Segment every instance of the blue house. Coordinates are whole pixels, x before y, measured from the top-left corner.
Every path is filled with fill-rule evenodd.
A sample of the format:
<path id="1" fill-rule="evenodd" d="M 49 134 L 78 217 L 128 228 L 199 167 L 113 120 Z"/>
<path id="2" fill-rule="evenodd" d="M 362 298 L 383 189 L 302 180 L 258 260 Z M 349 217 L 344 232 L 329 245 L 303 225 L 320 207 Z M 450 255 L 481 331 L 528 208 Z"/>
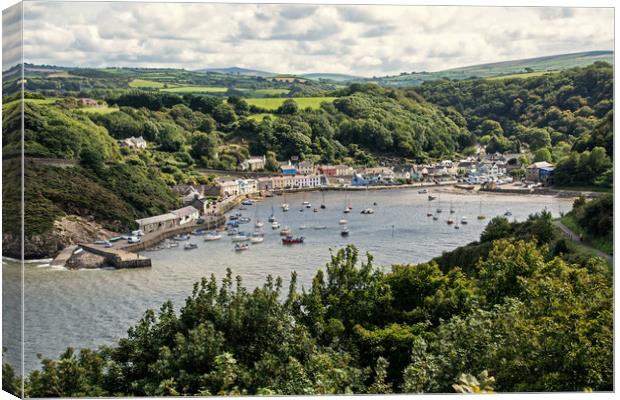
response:
<path id="1" fill-rule="evenodd" d="M 286 165 L 288 166 L 281 166 L 281 171 L 283 175 L 289 175 L 293 176 L 297 174 L 297 168 L 294 166 L 290 166 Z"/>
<path id="2" fill-rule="evenodd" d="M 539 169 L 539 181 L 543 183 L 546 186 L 553 185 L 554 181 L 554 167 L 543 167 Z"/>
<path id="3" fill-rule="evenodd" d="M 351 184 L 353 186 L 365 186 L 369 184 L 369 181 L 361 176 L 360 174 L 355 174 L 352 179 Z"/>

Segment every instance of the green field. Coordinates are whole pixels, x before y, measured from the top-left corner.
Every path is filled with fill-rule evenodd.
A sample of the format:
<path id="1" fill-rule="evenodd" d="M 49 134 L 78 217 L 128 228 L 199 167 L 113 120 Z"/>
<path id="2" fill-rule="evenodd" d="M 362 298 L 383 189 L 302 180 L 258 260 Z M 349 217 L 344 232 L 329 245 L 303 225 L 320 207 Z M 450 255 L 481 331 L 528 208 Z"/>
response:
<path id="1" fill-rule="evenodd" d="M 76 110 L 81 111 L 88 113 L 97 114 L 108 114 L 120 110 L 116 107 L 85 107 L 83 108 L 79 108 Z"/>
<path id="2" fill-rule="evenodd" d="M 251 90 L 250 92 L 251 94 L 262 95 L 279 95 L 288 93 L 289 91 L 288 89 L 276 88 L 265 88 L 263 89 L 259 89 Z M 241 89 L 236 89 L 239 90 Z"/>
<path id="3" fill-rule="evenodd" d="M 524 78 L 522 79 L 540 76 L 547 74 L 552 74 L 560 72 L 558 71 L 537 71 L 533 72 L 523 73 L 518 73 L 499 76 L 489 77 L 485 79 L 492 80 L 498 80 L 518 78 Z"/>
<path id="4" fill-rule="evenodd" d="M 133 80 L 129 82 L 129 87 L 136 88 L 163 88 L 164 84 L 160 82 L 150 81 L 152 80 L 138 79 L 133 79 Z"/>
<path id="5" fill-rule="evenodd" d="M 287 98 L 248 98 L 246 100 L 248 104 L 263 108 L 270 110 L 274 110 L 278 108 Z M 301 109 L 309 107 L 315 109 L 319 108 L 322 102 L 333 102 L 337 97 L 308 97 L 306 98 L 293 98 L 293 99 Z"/>
<path id="6" fill-rule="evenodd" d="M 47 98 L 45 99 L 24 99 L 25 104 L 26 103 L 39 104 L 52 104 L 58 99 L 56 98 Z M 3 108 L 5 107 L 9 107 L 20 102 L 21 100 L 22 99 L 18 99 L 5 103 L 2 104 Z"/>
<path id="7" fill-rule="evenodd" d="M 268 113 L 260 113 L 258 114 L 253 114 L 247 117 L 249 119 L 253 120 L 257 122 L 261 122 L 264 118 L 268 116 L 272 118 L 273 119 L 277 118 L 277 115 L 272 114 Z"/>
<path id="8" fill-rule="evenodd" d="M 229 89 L 225 87 L 196 86 L 179 86 L 177 87 L 172 87 L 161 89 L 161 91 L 175 93 L 224 93 Z"/>

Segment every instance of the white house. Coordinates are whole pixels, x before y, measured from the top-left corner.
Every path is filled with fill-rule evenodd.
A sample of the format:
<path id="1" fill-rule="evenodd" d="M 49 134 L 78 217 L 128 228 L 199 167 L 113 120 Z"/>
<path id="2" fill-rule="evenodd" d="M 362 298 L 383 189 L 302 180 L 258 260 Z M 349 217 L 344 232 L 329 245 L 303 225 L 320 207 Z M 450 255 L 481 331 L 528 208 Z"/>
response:
<path id="1" fill-rule="evenodd" d="M 194 221 L 198 219 L 200 215 L 200 211 L 192 206 L 187 206 L 170 212 L 174 215 L 179 219 L 179 225 L 181 225 Z"/>

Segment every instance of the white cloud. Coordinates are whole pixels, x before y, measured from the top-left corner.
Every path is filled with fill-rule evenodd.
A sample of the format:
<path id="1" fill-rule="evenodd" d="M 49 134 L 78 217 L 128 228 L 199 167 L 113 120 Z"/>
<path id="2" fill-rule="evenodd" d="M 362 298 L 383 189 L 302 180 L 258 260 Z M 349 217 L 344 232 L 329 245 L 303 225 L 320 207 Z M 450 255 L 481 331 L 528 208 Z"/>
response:
<path id="1" fill-rule="evenodd" d="M 368 6 L 166 3 L 91 3 L 25 2 L 24 7 L 24 57 L 27 62 L 74 66 L 128 66 L 197 68 L 235 66 L 278 72 L 336 72 L 370 76 L 405 71 L 437 70 L 473 64 L 589 50 L 613 49 L 613 10 L 609 8 L 539 8 L 386 6 Z"/>

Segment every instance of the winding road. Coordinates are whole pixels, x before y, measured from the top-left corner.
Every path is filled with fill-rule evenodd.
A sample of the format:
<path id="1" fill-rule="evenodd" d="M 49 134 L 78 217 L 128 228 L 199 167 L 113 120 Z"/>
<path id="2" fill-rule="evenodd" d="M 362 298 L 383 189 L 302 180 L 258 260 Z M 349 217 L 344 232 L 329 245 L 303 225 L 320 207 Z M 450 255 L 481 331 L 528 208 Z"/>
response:
<path id="1" fill-rule="evenodd" d="M 579 235 L 575 233 L 558 220 L 554 220 L 553 222 L 564 234 L 566 236 L 574 242 L 578 243 L 583 246 L 587 248 L 595 254 L 600 257 L 605 258 L 608 262 L 613 264 L 613 258 L 612 256 L 601 251 L 587 244 L 580 240 Z"/>

